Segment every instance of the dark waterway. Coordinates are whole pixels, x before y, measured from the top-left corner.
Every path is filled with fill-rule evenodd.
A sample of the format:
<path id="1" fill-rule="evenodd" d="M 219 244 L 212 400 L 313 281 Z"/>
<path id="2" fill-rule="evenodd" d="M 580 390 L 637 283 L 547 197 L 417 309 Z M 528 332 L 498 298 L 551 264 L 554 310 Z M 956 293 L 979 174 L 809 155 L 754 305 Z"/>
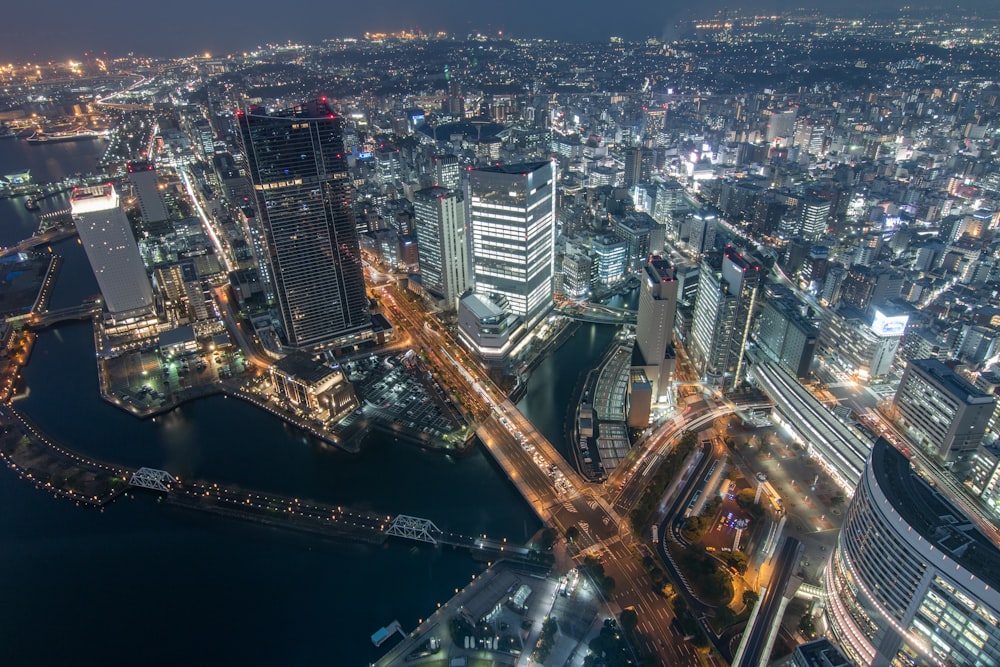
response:
<path id="1" fill-rule="evenodd" d="M 0 636 L 5 665 L 110 664 L 133 660 L 142 664 L 305 664 L 364 665 L 384 654 L 369 642 L 370 633 L 397 618 L 408 631 L 482 568 L 465 554 L 397 543 L 374 547 L 335 542 L 173 508 L 145 496 L 119 501 L 101 512 L 80 508 L 37 491 L 5 468 L 0 469 Z M 217 397 L 200 400 L 153 421 L 141 421 L 104 403 L 99 397 L 90 324 L 74 323 L 41 334 L 23 377 L 27 395 L 16 404 L 57 439 L 86 454 L 112 462 L 165 468 L 180 475 L 392 513 L 406 513 L 430 518 L 446 530 L 524 540 L 539 528 L 538 520 L 481 447 L 457 461 L 374 436 L 356 458 L 315 444 L 273 417 L 238 401 Z M 586 325 L 535 373 L 522 406 L 555 444 L 571 388 L 590 356 L 602 354 L 613 327 Z M 10 139 L 0 143 L 0 174 L 30 168 L 37 181 L 92 170 L 104 144 L 71 143 L 42 147 Z M 81 248 L 73 238 L 52 248 L 65 259 L 50 307 L 71 306 L 99 291 Z M 30 235 L 38 221 L 18 200 L 0 200 L 0 245 L 8 245 Z M 49 211 L 66 207 L 65 200 L 44 200 Z"/>

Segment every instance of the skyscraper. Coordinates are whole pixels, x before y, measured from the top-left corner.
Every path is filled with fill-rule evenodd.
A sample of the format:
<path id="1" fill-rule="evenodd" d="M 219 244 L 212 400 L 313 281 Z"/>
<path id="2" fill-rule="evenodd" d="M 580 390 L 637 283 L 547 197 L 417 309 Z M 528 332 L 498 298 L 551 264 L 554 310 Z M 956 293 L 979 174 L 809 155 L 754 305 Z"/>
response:
<path id="1" fill-rule="evenodd" d="M 74 190 L 71 200 L 71 211 L 82 243 L 100 288 L 108 313 L 117 317 L 134 315 L 151 310 L 153 303 L 151 284 L 138 250 L 128 218 L 119 203 L 119 197 L 113 186 L 109 185 Z"/>
<path id="2" fill-rule="evenodd" d="M 523 164 L 501 165 L 472 170 L 468 180 L 469 222 L 472 235 L 472 279 L 475 292 L 485 295 L 497 294 L 505 297 L 511 313 L 522 318 L 529 330 L 552 308 L 556 226 L 554 189 L 555 183 L 555 168 L 553 163 L 546 161 Z"/>
<path id="3" fill-rule="evenodd" d="M 727 390 L 739 386 L 745 375 L 745 348 L 757 299 L 758 291 L 763 279 L 764 272 L 759 260 L 730 247 L 720 256 L 714 253 L 706 258 L 702 265 L 694 312 L 689 353 L 699 373 L 708 382 Z"/>
<path id="4" fill-rule="evenodd" d="M 441 187 L 431 187 L 414 192 L 414 209 L 416 233 L 419 247 L 419 265 L 424 289 L 441 297 L 447 309 L 454 309 L 459 296 L 468 289 L 468 251 L 466 235 L 464 202 L 460 194 Z"/>
<path id="5" fill-rule="evenodd" d="M 654 401 L 666 393 L 666 388 L 672 377 L 674 364 L 672 349 L 674 321 L 676 310 L 679 284 L 674 275 L 674 266 L 667 260 L 655 255 L 649 259 L 644 269 L 637 315 L 636 340 L 646 374 L 652 385 L 652 397 Z"/>
<path id="6" fill-rule="evenodd" d="M 371 316 L 365 289 L 363 269 L 354 217 L 343 139 L 343 121 L 332 109 L 324 98 L 299 106 L 271 113 L 255 106 L 238 113 L 241 139 L 255 193 L 256 222 L 263 241 L 261 268 L 279 310 L 285 343 L 292 348 L 343 347 L 367 338 L 371 330 Z"/>

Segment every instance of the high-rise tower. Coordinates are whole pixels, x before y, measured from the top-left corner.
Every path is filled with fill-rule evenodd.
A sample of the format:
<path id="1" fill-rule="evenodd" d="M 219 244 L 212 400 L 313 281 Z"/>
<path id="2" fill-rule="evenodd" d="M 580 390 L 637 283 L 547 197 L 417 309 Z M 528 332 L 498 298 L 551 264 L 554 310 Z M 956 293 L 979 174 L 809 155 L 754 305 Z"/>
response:
<path id="1" fill-rule="evenodd" d="M 532 327 L 552 308 L 556 226 L 554 189 L 555 183 L 555 166 L 548 161 L 480 168 L 470 172 L 468 182 L 469 219 L 472 236 L 472 280 L 475 291 L 483 295 L 497 294 L 505 297 L 512 313 L 522 318 L 528 328 Z"/>
<path id="2" fill-rule="evenodd" d="M 272 297 L 279 307 L 285 342 L 292 348 L 343 347 L 366 338 L 371 330 L 371 316 L 365 291 L 363 268 L 352 206 L 341 119 L 323 98 L 299 106 L 270 113 L 256 106 L 237 113 L 241 138 L 254 190 L 257 225 L 262 238 L 260 263 Z"/>
<path id="3" fill-rule="evenodd" d="M 441 187 L 431 187 L 414 192 L 415 227 L 419 248 L 419 262 L 423 287 L 430 292 L 439 295 L 448 309 L 454 309 L 459 296 L 468 289 L 468 251 L 466 233 L 464 202 L 460 194 Z"/>
<path id="4" fill-rule="evenodd" d="M 674 362 L 672 350 L 673 332 L 677 301 L 678 286 L 673 267 L 669 260 L 654 256 L 649 259 L 644 269 L 638 308 L 636 334 L 636 341 L 644 366 L 648 367 L 647 376 L 651 382 L 653 400 L 666 393 L 666 388 L 672 377 Z"/>
<path id="5" fill-rule="evenodd" d="M 764 274 L 760 260 L 729 247 L 720 258 L 717 254 L 709 255 L 702 264 L 692 326 L 690 355 L 699 373 L 708 382 L 727 390 L 739 386 L 745 375 L 745 350 L 758 293 Z"/>
<path id="6" fill-rule="evenodd" d="M 100 288 L 108 312 L 115 317 L 132 316 L 152 310 L 153 300 L 151 284 L 137 246 L 128 218 L 119 203 L 119 197 L 113 186 L 109 185 L 74 190 L 71 200 L 71 211 L 82 243 Z"/>

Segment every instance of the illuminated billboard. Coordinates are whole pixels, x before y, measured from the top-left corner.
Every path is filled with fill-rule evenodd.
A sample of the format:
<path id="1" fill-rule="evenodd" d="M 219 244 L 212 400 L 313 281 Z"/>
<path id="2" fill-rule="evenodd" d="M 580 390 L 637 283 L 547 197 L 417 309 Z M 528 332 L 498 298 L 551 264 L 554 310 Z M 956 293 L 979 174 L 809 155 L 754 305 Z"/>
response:
<path id="1" fill-rule="evenodd" d="M 880 310 L 876 309 L 871 328 L 875 334 L 884 337 L 902 336 L 908 322 L 908 315 L 887 315 Z"/>

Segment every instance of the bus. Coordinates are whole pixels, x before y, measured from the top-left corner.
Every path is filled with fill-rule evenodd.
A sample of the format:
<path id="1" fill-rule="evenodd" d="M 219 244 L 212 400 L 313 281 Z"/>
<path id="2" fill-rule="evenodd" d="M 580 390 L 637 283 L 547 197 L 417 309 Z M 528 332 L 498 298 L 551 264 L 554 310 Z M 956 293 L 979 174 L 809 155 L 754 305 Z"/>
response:
<path id="1" fill-rule="evenodd" d="M 652 536 L 652 541 L 655 545 L 659 542 L 658 535 L 658 527 L 657 525 L 653 525 L 651 530 Z"/>

